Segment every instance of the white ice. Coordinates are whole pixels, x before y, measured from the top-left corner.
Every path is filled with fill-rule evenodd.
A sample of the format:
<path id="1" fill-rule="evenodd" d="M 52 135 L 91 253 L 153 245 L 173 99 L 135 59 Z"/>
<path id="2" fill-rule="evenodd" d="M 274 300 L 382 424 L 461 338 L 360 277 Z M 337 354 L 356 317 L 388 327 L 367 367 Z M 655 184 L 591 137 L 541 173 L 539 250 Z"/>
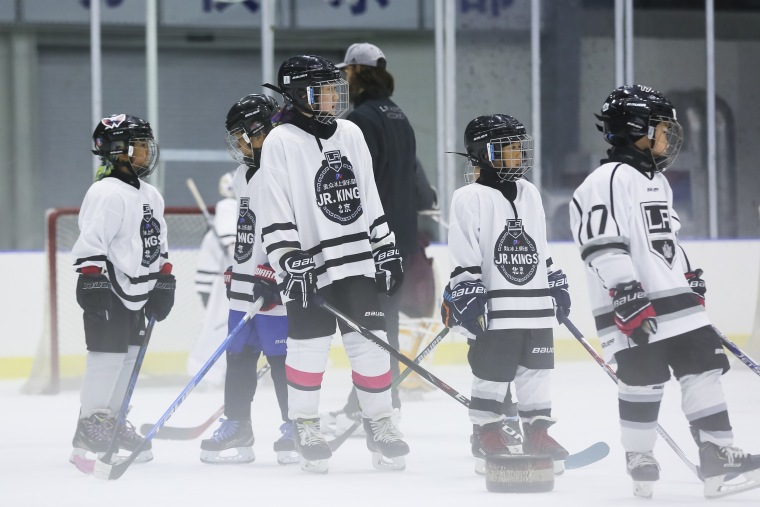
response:
<path id="1" fill-rule="evenodd" d="M 591 361 L 559 362 L 553 376 L 554 414 L 559 420 L 551 433 L 573 453 L 597 441 L 606 441 L 612 449 L 607 459 L 582 469 L 570 470 L 556 479 L 553 492 L 521 495 L 487 492 L 484 478 L 474 474 L 469 445 L 470 425 L 465 407 L 440 391 L 427 393 L 421 401 L 405 400 L 401 427 L 411 448 L 405 472 L 374 471 L 363 439 L 351 438 L 332 457 L 328 475 L 314 475 L 301 471 L 297 465 L 278 466 L 271 445 L 279 436 L 279 416 L 271 383 L 262 383 L 253 405 L 256 461 L 248 465 L 206 466 L 199 461 L 199 441 L 154 441 L 154 462 L 132 465 L 118 481 L 103 481 L 84 475 L 67 461 L 78 410 L 78 392 L 70 391 L 54 396 L 31 396 L 19 394 L 20 381 L 0 381 L 0 404 L 3 414 L 0 429 L 0 507 L 69 506 L 135 507 L 140 506 L 215 506 L 234 505 L 258 507 L 295 506 L 390 506 L 483 506 L 501 505 L 574 507 L 642 505 L 632 495 L 619 440 L 616 387 L 597 364 Z M 659 440 L 654 452 L 662 465 L 661 479 L 656 485 L 652 505 L 760 506 L 760 489 L 716 500 L 704 500 L 701 484 L 664 441 Z M 760 453 L 760 379 L 739 362 L 723 378 L 738 447 Z M 136 426 L 159 419 L 181 390 L 181 386 L 142 389 L 138 381 L 130 417 Z M 694 462 L 698 457 L 681 411 L 678 385 L 672 380 L 667 386 L 659 422 Z M 222 403 L 222 391 L 193 391 L 167 424 L 192 427 L 207 419 Z M 326 411 L 342 407 L 350 384 L 350 370 L 336 369 L 327 371 L 322 393 L 322 408 Z M 470 374 L 466 366 L 433 366 L 430 371 L 469 397 Z"/>

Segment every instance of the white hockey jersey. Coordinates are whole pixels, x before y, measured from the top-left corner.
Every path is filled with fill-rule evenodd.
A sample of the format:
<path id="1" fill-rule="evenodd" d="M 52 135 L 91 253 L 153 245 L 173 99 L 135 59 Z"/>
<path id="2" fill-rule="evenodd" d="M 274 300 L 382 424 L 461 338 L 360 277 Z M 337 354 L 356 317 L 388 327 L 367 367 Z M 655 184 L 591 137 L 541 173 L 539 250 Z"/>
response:
<path id="1" fill-rule="evenodd" d="M 224 269 L 231 264 L 231 257 L 225 248 L 235 242 L 235 231 L 234 227 L 237 211 L 237 201 L 232 198 L 226 198 L 216 202 L 214 220 L 214 230 L 208 230 L 202 240 L 196 263 L 195 292 L 209 294 L 214 281 L 218 278 L 223 276 Z"/>
<path id="2" fill-rule="evenodd" d="M 253 302 L 253 283 L 254 273 L 257 266 L 269 262 L 263 248 L 261 240 L 261 222 L 260 218 L 262 203 L 260 194 L 263 178 L 261 169 L 257 170 L 248 182 L 246 179 L 247 166 L 242 164 L 236 170 L 233 177 L 233 186 L 237 201 L 237 216 L 224 219 L 224 224 L 218 223 L 219 229 L 223 235 L 235 234 L 235 241 L 233 255 L 233 270 L 230 297 L 230 309 L 245 312 L 249 310 Z M 279 305 L 264 313 L 271 315 L 285 315 L 286 311 L 284 305 Z"/>
<path id="3" fill-rule="evenodd" d="M 588 267 L 587 276 L 592 309 L 606 361 L 614 362 L 614 352 L 634 345 L 615 325 L 610 290 L 620 283 L 638 279 L 647 294 L 657 314 L 658 329 L 656 334 L 650 335 L 649 342 L 655 342 L 711 324 L 704 309 L 698 302 L 684 277 L 688 260 L 678 244 L 679 219 L 672 207 L 672 191 L 666 178 L 660 173 L 656 173 L 650 178 L 631 166 L 621 162 L 606 162 L 590 174 L 574 193 L 570 206 L 571 228 L 583 260 Z"/>
<path id="4" fill-rule="evenodd" d="M 261 196 L 262 206 L 260 212 L 264 245 L 272 265 L 281 280 L 284 275 L 280 260 L 288 251 L 299 250 L 308 251 L 314 258 L 319 287 L 324 287 L 334 281 L 354 276 L 365 276 L 375 279 L 375 266 L 372 254 L 373 250 L 383 245 L 396 242 L 394 236 L 388 227 L 373 175 L 371 157 L 361 130 L 352 122 L 338 119 L 336 132 L 328 139 L 320 139 L 321 147 L 314 136 L 291 124 L 283 124 L 274 129 L 264 141 L 262 155 L 263 186 Z"/>
<path id="5" fill-rule="evenodd" d="M 164 216 L 164 200 L 156 188 L 141 180 L 139 189 L 114 177 L 107 177 L 92 184 L 86 194 L 79 213 L 78 222 L 80 234 L 72 249 L 75 270 L 88 266 L 98 266 L 106 272 L 111 282 L 113 291 L 129 310 L 138 310 L 144 306 L 150 291 L 154 288 L 159 270 L 168 260 L 167 228 Z"/>
<path id="6" fill-rule="evenodd" d="M 448 241 L 451 268 L 450 287 L 467 280 L 480 280 L 488 290 L 488 329 L 529 329 L 552 328 L 555 321 L 553 303 L 548 286 L 548 269 L 552 264 L 546 238 L 545 215 L 540 194 L 533 184 L 523 179 L 516 181 L 517 195 L 513 204 L 499 190 L 477 183 L 457 189 L 452 196 Z"/>

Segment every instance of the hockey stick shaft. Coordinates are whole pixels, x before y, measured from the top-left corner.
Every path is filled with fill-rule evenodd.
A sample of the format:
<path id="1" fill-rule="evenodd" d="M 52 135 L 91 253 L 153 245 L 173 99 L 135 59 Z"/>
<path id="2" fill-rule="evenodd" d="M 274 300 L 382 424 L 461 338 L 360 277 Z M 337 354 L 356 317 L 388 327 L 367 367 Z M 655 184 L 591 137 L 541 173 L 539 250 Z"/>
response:
<path id="1" fill-rule="evenodd" d="M 605 371 L 612 380 L 617 384 L 618 380 L 616 374 L 612 369 L 596 351 L 572 322 L 566 317 L 560 313 L 560 323 L 564 324 L 566 327 Z M 702 481 L 702 475 L 699 467 L 690 460 L 667 432 L 658 424 L 657 429 L 658 434 L 662 437 L 684 463 Z"/>
<path id="2" fill-rule="evenodd" d="M 215 227 L 213 218 L 211 216 L 199 190 L 198 190 L 197 186 L 192 178 L 187 178 L 186 184 L 204 217 L 206 221 L 208 229 L 212 231 L 218 242 L 226 261 L 229 261 L 229 254 L 227 246 L 225 246 L 221 237 Z"/>
<path id="3" fill-rule="evenodd" d="M 723 334 L 720 330 L 713 326 L 718 335 L 719 335 L 724 346 L 729 349 L 732 353 L 755 373 L 760 376 L 760 365 L 745 353 L 734 343 Z"/>
<path id="4" fill-rule="evenodd" d="M 420 366 L 367 329 L 354 321 L 316 294 L 310 300 L 341 320 L 354 330 L 387 352 L 392 356 L 435 386 L 468 408 L 470 404 L 469 399 L 444 382 L 424 368 Z"/>
<path id="5" fill-rule="evenodd" d="M 225 351 L 235 337 L 243 328 L 246 324 L 260 309 L 263 304 L 263 299 L 259 298 L 230 333 L 186 386 L 158 421 L 145 436 L 141 444 L 123 461 L 116 464 L 112 464 L 99 460 L 95 463 L 95 476 L 101 479 L 114 480 L 120 478 L 134 461 L 147 443 L 149 442 L 172 415 Z"/>

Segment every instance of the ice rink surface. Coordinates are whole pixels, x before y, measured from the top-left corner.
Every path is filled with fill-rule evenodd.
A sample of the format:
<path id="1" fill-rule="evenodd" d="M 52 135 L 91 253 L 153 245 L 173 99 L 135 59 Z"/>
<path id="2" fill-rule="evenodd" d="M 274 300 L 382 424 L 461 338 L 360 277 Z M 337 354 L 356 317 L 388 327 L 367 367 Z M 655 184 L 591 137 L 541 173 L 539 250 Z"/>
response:
<path id="1" fill-rule="evenodd" d="M 404 399 L 401 427 L 411 448 L 405 472 L 382 472 L 373 469 L 363 438 L 351 438 L 332 456 L 328 475 L 314 475 L 301 471 L 298 465 L 278 466 L 271 444 L 279 437 L 279 416 L 271 382 L 262 383 L 253 405 L 256 462 L 248 465 L 203 465 L 199 460 L 200 439 L 189 441 L 154 440 L 154 460 L 146 464 L 133 464 L 118 481 L 103 481 L 84 475 L 67 462 L 78 411 L 78 393 L 71 390 L 55 396 L 31 396 L 19 394 L 20 381 L 0 381 L 0 399 L 2 410 L 0 476 L 0 505 L 7 507 L 51 507 L 82 506 L 125 507 L 152 506 L 205 507 L 229 505 L 258 507 L 281 506 L 432 506 L 481 507 L 505 505 L 575 507 L 643 505 L 644 500 L 633 498 L 619 441 L 616 388 L 601 368 L 591 360 L 559 363 L 553 375 L 554 414 L 559 420 L 551 432 L 572 453 L 601 440 L 612 447 L 609 457 L 584 469 L 570 470 L 556 479 L 553 492 L 521 495 L 487 492 L 484 477 L 475 475 L 469 447 L 470 425 L 465 407 L 440 391 L 428 392 L 420 399 Z M 661 438 L 654 451 L 663 468 L 650 505 L 760 506 L 760 489 L 716 500 L 705 500 L 700 482 Z M 723 377 L 737 446 L 760 454 L 760 379 L 742 364 L 732 362 L 732 370 Z M 667 385 L 659 422 L 694 462 L 698 454 L 680 409 L 679 387 L 672 379 Z M 181 391 L 181 386 L 142 389 L 138 380 L 130 419 L 136 426 L 157 420 Z M 209 418 L 222 403 L 222 391 L 195 391 L 185 401 L 167 424 L 177 426 L 195 426 Z M 341 408 L 350 386 L 350 370 L 336 369 L 327 371 L 322 393 L 322 411 Z M 470 374 L 466 366 L 432 366 L 430 371 L 469 398 Z"/>

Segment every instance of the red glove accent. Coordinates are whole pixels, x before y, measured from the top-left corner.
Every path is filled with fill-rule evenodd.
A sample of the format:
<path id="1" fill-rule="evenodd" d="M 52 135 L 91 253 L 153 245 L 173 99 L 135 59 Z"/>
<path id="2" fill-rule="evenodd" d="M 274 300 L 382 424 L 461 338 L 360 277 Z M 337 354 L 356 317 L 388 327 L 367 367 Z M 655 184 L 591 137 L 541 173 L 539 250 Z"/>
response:
<path id="1" fill-rule="evenodd" d="M 86 266 L 79 269 L 79 273 L 86 275 L 91 275 L 100 274 L 103 272 L 101 267 L 96 266 Z"/>
<path id="2" fill-rule="evenodd" d="M 260 311 L 269 311 L 282 303 L 277 287 L 275 272 L 269 264 L 258 265 L 254 272 L 254 278 L 261 280 L 263 282 L 254 282 L 254 300 L 260 296 L 264 298 L 265 302 Z"/>
<path id="3" fill-rule="evenodd" d="M 164 274 L 171 274 L 173 268 L 172 264 L 167 262 L 161 268 L 159 272 L 159 273 Z"/>
<path id="4" fill-rule="evenodd" d="M 644 320 L 657 317 L 656 313 L 653 307 L 649 305 L 627 321 L 628 322 L 623 322 L 616 314 L 615 319 L 615 323 L 621 332 L 630 337 L 636 329 L 643 328 L 645 325 Z M 652 325 L 646 324 L 650 330 L 651 326 Z"/>
<path id="5" fill-rule="evenodd" d="M 269 264 L 264 265 L 258 265 L 254 272 L 255 277 L 264 279 L 274 283 L 276 283 L 276 277 L 274 271 Z"/>

